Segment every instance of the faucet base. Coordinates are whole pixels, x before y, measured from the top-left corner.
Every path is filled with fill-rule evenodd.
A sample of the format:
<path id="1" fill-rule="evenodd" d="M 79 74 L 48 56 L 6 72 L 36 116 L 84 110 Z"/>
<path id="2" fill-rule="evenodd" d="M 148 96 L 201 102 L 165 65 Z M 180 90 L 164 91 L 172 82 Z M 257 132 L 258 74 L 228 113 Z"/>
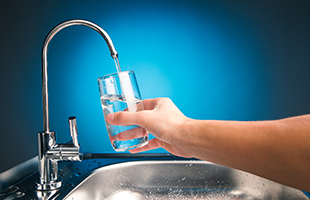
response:
<path id="1" fill-rule="evenodd" d="M 53 190 L 58 189 L 62 186 L 62 179 L 57 179 L 56 181 L 52 181 L 48 183 L 44 183 L 44 184 L 37 182 L 36 185 L 36 189 L 39 190 L 45 191 L 49 190 Z"/>

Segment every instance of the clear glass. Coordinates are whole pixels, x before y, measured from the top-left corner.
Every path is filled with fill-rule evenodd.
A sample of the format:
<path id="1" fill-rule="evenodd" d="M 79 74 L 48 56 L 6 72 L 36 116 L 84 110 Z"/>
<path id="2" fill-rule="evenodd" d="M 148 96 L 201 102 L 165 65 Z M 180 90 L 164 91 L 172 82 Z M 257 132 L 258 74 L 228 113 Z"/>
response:
<path id="1" fill-rule="evenodd" d="M 112 125 L 106 122 L 106 115 L 110 113 L 125 111 L 132 112 L 138 112 L 144 109 L 138 85 L 136 79 L 134 71 L 124 71 L 108 75 L 98 78 L 98 82 L 102 107 L 105 119 L 106 126 L 111 143 L 115 151 L 124 151 L 144 146 L 148 143 L 148 134 L 146 130 L 136 125 L 124 126 L 120 126 Z M 133 134 L 140 137 L 135 138 L 133 135 Z"/>

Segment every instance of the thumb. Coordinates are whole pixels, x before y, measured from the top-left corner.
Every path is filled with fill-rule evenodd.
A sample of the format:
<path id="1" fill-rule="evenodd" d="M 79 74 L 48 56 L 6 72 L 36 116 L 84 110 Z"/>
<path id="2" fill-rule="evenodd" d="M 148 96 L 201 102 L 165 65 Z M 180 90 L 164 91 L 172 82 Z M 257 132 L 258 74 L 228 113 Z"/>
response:
<path id="1" fill-rule="evenodd" d="M 106 120 L 109 124 L 116 125 L 129 125 L 138 124 L 136 119 L 137 119 L 136 115 L 138 114 L 136 112 L 132 112 L 124 111 L 122 112 L 120 112 L 110 113 L 106 115 Z"/>

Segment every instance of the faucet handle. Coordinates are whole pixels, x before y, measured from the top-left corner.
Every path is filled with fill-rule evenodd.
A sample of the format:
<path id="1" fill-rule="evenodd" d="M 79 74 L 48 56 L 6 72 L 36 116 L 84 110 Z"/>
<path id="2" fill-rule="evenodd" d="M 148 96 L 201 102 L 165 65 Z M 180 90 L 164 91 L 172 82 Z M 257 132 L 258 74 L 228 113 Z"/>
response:
<path id="1" fill-rule="evenodd" d="M 72 116 L 68 118 L 69 124 L 70 132 L 72 139 L 73 145 L 77 147 L 79 147 L 78 139 L 77 138 L 78 134 L 77 130 L 76 117 Z"/>

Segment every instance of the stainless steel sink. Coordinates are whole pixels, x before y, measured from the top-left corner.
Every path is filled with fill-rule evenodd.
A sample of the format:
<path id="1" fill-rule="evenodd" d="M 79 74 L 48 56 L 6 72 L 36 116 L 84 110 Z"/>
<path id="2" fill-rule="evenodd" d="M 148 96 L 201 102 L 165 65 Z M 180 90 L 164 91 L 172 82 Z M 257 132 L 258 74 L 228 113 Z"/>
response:
<path id="1" fill-rule="evenodd" d="M 62 180 L 63 184 L 61 188 L 50 191 L 41 191 L 35 189 L 39 174 L 37 170 L 37 158 L 32 159 L 20 166 L 17 166 L 0 175 L 0 200 L 18 199 L 47 200 L 97 200 L 101 199 L 114 200 L 140 200 L 144 199 L 148 200 L 157 199 L 203 199 L 260 200 L 284 200 L 288 199 L 299 200 L 309 200 L 310 195 L 299 190 L 284 186 L 274 182 L 244 172 L 202 161 L 182 158 L 167 154 L 120 154 L 96 153 L 90 152 L 85 154 L 83 162 L 73 162 L 67 161 L 59 163 L 59 176 Z"/>
<path id="2" fill-rule="evenodd" d="M 93 171 L 68 193 L 64 199 L 71 200 L 91 199 L 95 200 L 100 199 L 107 199 L 111 200 L 122 199 L 130 200 L 155 199 L 214 199 L 218 200 L 223 199 L 229 199 L 234 200 L 238 199 L 255 200 L 269 200 L 279 199 L 284 200 L 289 199 L 300 200 L 309 198 L 303 192 L 259 177 L 251 174 L 206 162 L 201 161 L 179 160 L 175 161 L 171 160 L 165 160 L 163 161 L 133 161 L 109 165 L 100 168 Z"/>

